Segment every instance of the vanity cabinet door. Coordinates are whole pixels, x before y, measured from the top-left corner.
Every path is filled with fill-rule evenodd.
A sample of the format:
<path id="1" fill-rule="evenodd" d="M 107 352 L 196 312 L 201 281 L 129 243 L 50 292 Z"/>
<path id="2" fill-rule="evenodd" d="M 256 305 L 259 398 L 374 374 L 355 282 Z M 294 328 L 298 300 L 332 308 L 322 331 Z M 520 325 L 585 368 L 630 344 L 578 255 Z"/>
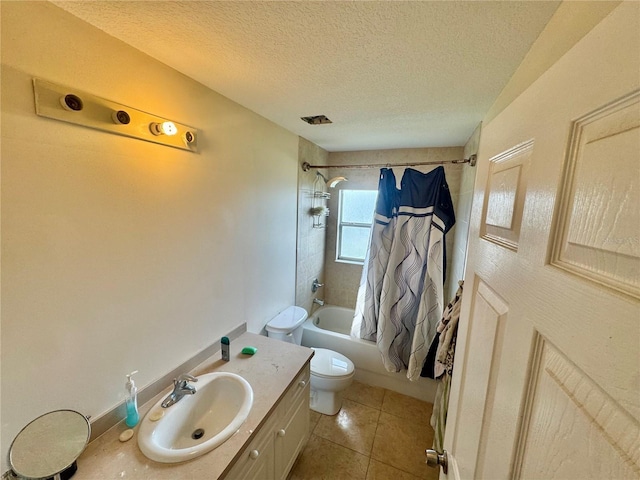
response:
<path id="1" fill-rule="evenodd" d="M 297 397 L 295 402 L 285 414 L 281 418 L 281 427 L 276 431 L 275 440 L 275 479 L 286 479 L 298 455 L 308 440 L 309 434 L 309 387 L 308 382 Z"/>
<path id="2" fill-rule="evenodd" d="M 249 467 L 237 480 L 269 480 L 274 479 L 274 462 L 275 458 L 273 446 L 273 442 L 269 442 L 259 453 L 258 457 L 254 459 L 252 456 L 248 462 Z M 248 453 L 251 455 L 255 454 L 257 450 L 253 450 Z"/>
<path id="3" fill-rule="evenodd" d="M 293 382 L 265 424 L 261 427 L 256 436 L 244 450 L 234 465 L 223 480 L 279 480 L 286 479 L 298 455 L 308 440 L 309 434 L 309 425 L 310 367 L 308 363 Z"/>
<path id="4" fill-rule="evenodd" d="M 243 452 L 233 467 L 224 478 L 226 480 L 274 480 L 275 464 L 275 460 L 274 439 L 273 430 L 277 424 L 270 420 L 266 426 L 259 432 L 257 436 Z"/>

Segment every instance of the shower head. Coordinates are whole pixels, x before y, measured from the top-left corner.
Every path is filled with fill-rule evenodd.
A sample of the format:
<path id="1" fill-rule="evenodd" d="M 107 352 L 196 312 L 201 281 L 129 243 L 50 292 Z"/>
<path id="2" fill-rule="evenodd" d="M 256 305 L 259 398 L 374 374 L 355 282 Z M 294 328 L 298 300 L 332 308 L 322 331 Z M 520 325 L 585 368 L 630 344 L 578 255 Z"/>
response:
<path id="1" fill-rule="evenodd" d="M 339 176 L 328 179 L 319 171 L 317 171 L 316 174 L 317 176 L 322 178 L 324 181 L 327 187 L 331 188 L 335 188 L 337 184 L 343 181 L 348 181 L 348 179 L 342 176 Z"/>
<path id="2" fill-rule="evenodd" d="M 327 186 L 331 188 L 335 188 L 337 184 L 343 181 L 348 181 L 348 179 L 342 176 L 337 176 L 339 177 L 334 177 L 330 179 L 326 182 Z"/>

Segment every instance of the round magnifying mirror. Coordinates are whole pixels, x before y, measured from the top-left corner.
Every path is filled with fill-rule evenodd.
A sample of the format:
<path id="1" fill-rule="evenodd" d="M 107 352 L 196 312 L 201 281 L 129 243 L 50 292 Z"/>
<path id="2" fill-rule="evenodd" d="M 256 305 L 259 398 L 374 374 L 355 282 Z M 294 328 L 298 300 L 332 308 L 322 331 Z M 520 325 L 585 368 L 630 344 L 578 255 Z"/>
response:
<path id="1" fill-rule="evenodd" d="M 72 469 L 71 475 L 76 472 L 75 462 L 86 446 L 90 437 L 90 425 L 86 417 L 78 412 L 71 410 L 57 410 L 38 417 L 23 428 L 14 439 L 9 450 L 9 460 L 11 468 L 17 475 L 29 479 L 41 479 L 50 478 Z M 69 478 L 69 474 L 64 477 Z"/>

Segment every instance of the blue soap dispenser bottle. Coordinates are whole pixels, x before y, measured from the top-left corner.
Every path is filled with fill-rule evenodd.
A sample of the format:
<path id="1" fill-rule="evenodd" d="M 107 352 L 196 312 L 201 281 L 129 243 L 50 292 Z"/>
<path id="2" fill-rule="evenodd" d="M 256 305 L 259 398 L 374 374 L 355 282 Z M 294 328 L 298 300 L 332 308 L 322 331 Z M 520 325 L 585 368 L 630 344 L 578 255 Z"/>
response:
<path id="1" fill-rule="evenodd" d="M 126 409 L 126 417 L 125 422 L 128 427 L 135 427 L 139 421 L 139 416 L 137 402 L 137 388 L 132 378 L 134 374 L 138 373 L 138 370 L 126 375 L 127 381 L 125 386 L 126 390 L 126 397 L 125 401 Z"/>

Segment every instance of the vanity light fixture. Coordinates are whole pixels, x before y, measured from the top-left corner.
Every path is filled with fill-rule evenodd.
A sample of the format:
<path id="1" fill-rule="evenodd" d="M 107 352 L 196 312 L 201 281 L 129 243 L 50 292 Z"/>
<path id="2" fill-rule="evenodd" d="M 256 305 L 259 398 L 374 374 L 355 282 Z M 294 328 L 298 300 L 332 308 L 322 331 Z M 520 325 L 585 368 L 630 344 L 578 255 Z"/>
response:
<path id="1" fill-rule="evenodd" d="M 198 153 L 198 140 L 200 133 L 196 128 L 122 104 L 73 88 L 34 78 L 33 81 L 35 106 L 37 115 L 82 126 L 109 133 L 125 136 L 193 152 Z"/>
<path id="2" fill-rule="evenodd" d="M 124 110 L 117 110 L 112 113 L 112 119 L 116 124 L 121 125 L 127 125 L 130 123 L 131 119 L 129 114 Z"/>
<path id="3" fill-rule="evenodd" d="M 60 104 L 65 110 L 74 112 L 78 112 L 82 110 L 84 106 L 82 99 L 76 95 L 72 94 L 67 94 L 60 97 Z"/>
<path id="4" fill-rule="evenodd" d="M 166 135 L 171 136 L 175 135 L 178 131 L 177 127 L 173 122 L 169 121 L 165 121 L 161 123 L 155 122 L 150 123 L 149 127 L 151 132 L 155 135 Z"/>
<path id="5" fill-rule="evenodd" d="M 189 130 L 184 133 L 183 138 L 186 144 L 191 144 L 196 142 L 196 136 L 194 132 Z"/>

